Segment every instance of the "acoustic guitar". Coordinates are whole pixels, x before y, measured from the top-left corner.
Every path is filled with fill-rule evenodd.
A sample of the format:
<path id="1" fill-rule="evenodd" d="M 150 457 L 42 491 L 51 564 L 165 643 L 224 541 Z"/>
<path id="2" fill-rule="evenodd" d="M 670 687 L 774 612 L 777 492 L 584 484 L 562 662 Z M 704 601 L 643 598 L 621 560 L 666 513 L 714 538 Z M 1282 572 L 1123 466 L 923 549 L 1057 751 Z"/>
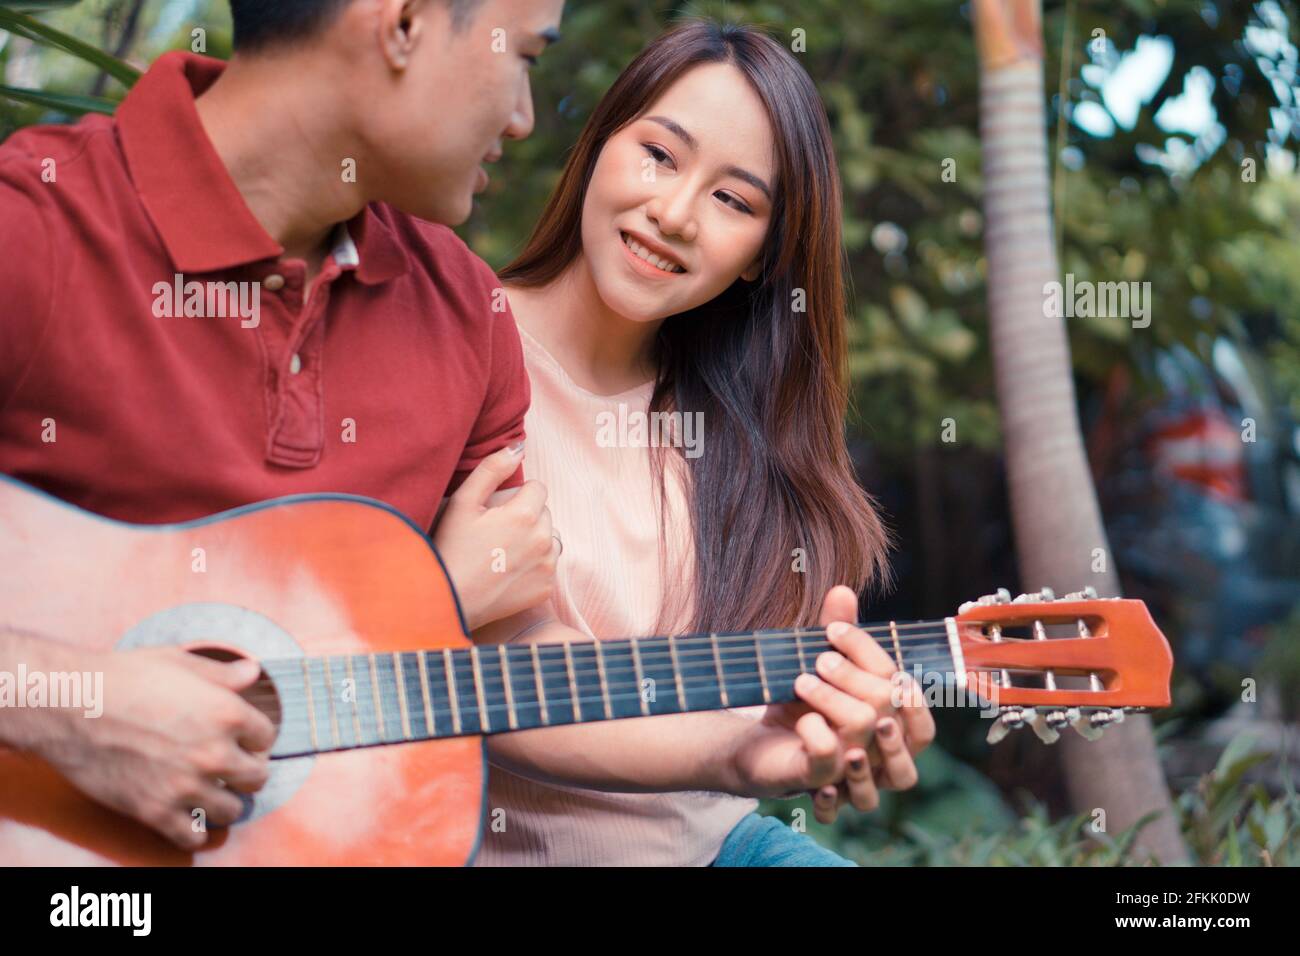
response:
<path id="1" fill-rule="evenodd" d="M 243 655 L 260 661 L 264 674 L 246 694 L 278 727 L 269 783 L 246 801 L 244 817 L 232 827 L 213 830 L 204 849 L 187 854 L 137 823 L 91 801 L 33 755 L 0 748 L 0 865 L 454 865 L 473 861 L 485 815 L 485 736 L 520 729 L 792 701 L 794 680 L 829 646 L 821 628 L 532 645 L 472 646 L 446 570 L 428 538 L 398 512 L 374 500 L 335 494 L 283 497 L 181 525 L 132 526 L 91 515 L 10 479 L 0 480 L 0 619 L 10 627 L 100 651 L 173 645 L 227 659 Z M 1086 591 L 1055 601 L 1050 591 L 1011 599 L 1003 590 L 940 620 L 884 623 L 865 628 L 904 671 L 998 706 L 991 739 L 1026 724 L 1048 741 L 1070 726 L 1090 737 L 1131 710 L 1168 706 L 1172 658 L 1166 641 L 1140 600 L 1101 599 Z"/>

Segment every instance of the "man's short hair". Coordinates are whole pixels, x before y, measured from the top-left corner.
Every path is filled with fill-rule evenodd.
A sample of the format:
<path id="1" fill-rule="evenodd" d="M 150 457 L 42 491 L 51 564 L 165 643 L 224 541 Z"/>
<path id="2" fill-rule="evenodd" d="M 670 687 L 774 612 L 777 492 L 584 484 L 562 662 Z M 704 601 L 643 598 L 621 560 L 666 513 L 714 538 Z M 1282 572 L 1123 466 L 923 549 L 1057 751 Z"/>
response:
<path id="1" fill-rule="evenodd" d="M 233 26 L 233 45 L 236 50 L 249 52 L 275 45 L 295 43 L 308 38 L 329 25 L 339 13 L 352 0 L 230 0 Z M 451 6 L 453 29 L 458 30 L 465 28 L 471 20 L 474 10 L 483 0 L 440 0 Z"/>

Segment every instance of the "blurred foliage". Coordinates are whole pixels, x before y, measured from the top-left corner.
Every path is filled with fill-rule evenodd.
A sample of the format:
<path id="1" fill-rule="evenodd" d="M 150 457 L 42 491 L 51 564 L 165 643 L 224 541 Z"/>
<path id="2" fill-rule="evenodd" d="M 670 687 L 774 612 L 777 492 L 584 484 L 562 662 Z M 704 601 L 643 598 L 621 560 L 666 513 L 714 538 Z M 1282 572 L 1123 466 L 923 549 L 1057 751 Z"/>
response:
<path id="1" fill-rule="evenodd" d="M 1088 813 L 1052 822 L 1043 806 L 1029 798 L 1024 815 L 1013 814 L 979 775 L 931 748 L 917 760 L 921 779 L 914 790 L 904 793 L 884 792 L 879 811 L 866 815 L 843 811 L 832 826 L 816 823 L 810 800 L 766 801 L 759 811 L 802 826 L 821 844 L 865 866 L 1132 866 L 1149 862 L 1133 850 L 1140 824 L 1114 836 L 1094 829 L 1094 818 Z M 1300 797 L 1292 786 L 1274 797 L 1262 785 L 1243 782 L 1250 770 L 1275 756 L 1255 748 L 1250 736 L 1241 735 L 1226 746 L 1214 770 L 1202 777 L 1197 786 L 1178 796 L 1175 808 L 1195 866 L 1300 866 Z"/>

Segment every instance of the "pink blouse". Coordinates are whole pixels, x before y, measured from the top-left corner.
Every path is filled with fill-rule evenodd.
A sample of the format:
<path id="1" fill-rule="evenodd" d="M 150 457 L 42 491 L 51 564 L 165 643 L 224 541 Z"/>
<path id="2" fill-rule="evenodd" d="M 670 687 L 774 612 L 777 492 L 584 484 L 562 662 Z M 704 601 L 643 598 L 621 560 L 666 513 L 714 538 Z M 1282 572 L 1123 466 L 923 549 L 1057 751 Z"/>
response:
<path id="1" fill-rule="evenodd" d="M 667 477 L 667 582 L 661 573 L 658 496 L 653 485 L 649 449 L 618 421 L 634 413 L 646 413 L 653 388 L 650 383 L 616 395 L 600 396 L 579 387 L 533 337 L 519 328 L 532 388 L 532 405 L 526 417 L 526 475 L 545 484 L 555 529 L 563 542 L 550 609 L 557 620 L 597 639 L 677 633 L 689 617 L 685 586 L 693 572 L 693 550 L 686 513 L 685 470 L 677 455 Z M 487 823 L 476 865 L 709 865 L 729 831 L 757 806 L 757 801 L 718 793 L 612 793 L 538 783 L 494 766 L 490 768 Z"/>

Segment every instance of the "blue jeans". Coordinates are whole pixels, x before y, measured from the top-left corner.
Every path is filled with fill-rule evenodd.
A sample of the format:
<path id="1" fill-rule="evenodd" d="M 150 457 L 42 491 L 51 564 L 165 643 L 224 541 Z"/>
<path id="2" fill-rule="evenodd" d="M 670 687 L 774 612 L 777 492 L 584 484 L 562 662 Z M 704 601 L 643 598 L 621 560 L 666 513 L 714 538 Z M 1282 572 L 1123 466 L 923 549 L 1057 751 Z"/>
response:
<path id="1" fill-rule="evenodd" d="M 727 836 L 717 857 L 711 865 L 717 867 L 757 867 L 780 866 L 815 867 L 852 867 L 856 864 L 822 847 L 806 834 L 797 833 L 778 819 L 751 813 L 740 821 Z"/>

